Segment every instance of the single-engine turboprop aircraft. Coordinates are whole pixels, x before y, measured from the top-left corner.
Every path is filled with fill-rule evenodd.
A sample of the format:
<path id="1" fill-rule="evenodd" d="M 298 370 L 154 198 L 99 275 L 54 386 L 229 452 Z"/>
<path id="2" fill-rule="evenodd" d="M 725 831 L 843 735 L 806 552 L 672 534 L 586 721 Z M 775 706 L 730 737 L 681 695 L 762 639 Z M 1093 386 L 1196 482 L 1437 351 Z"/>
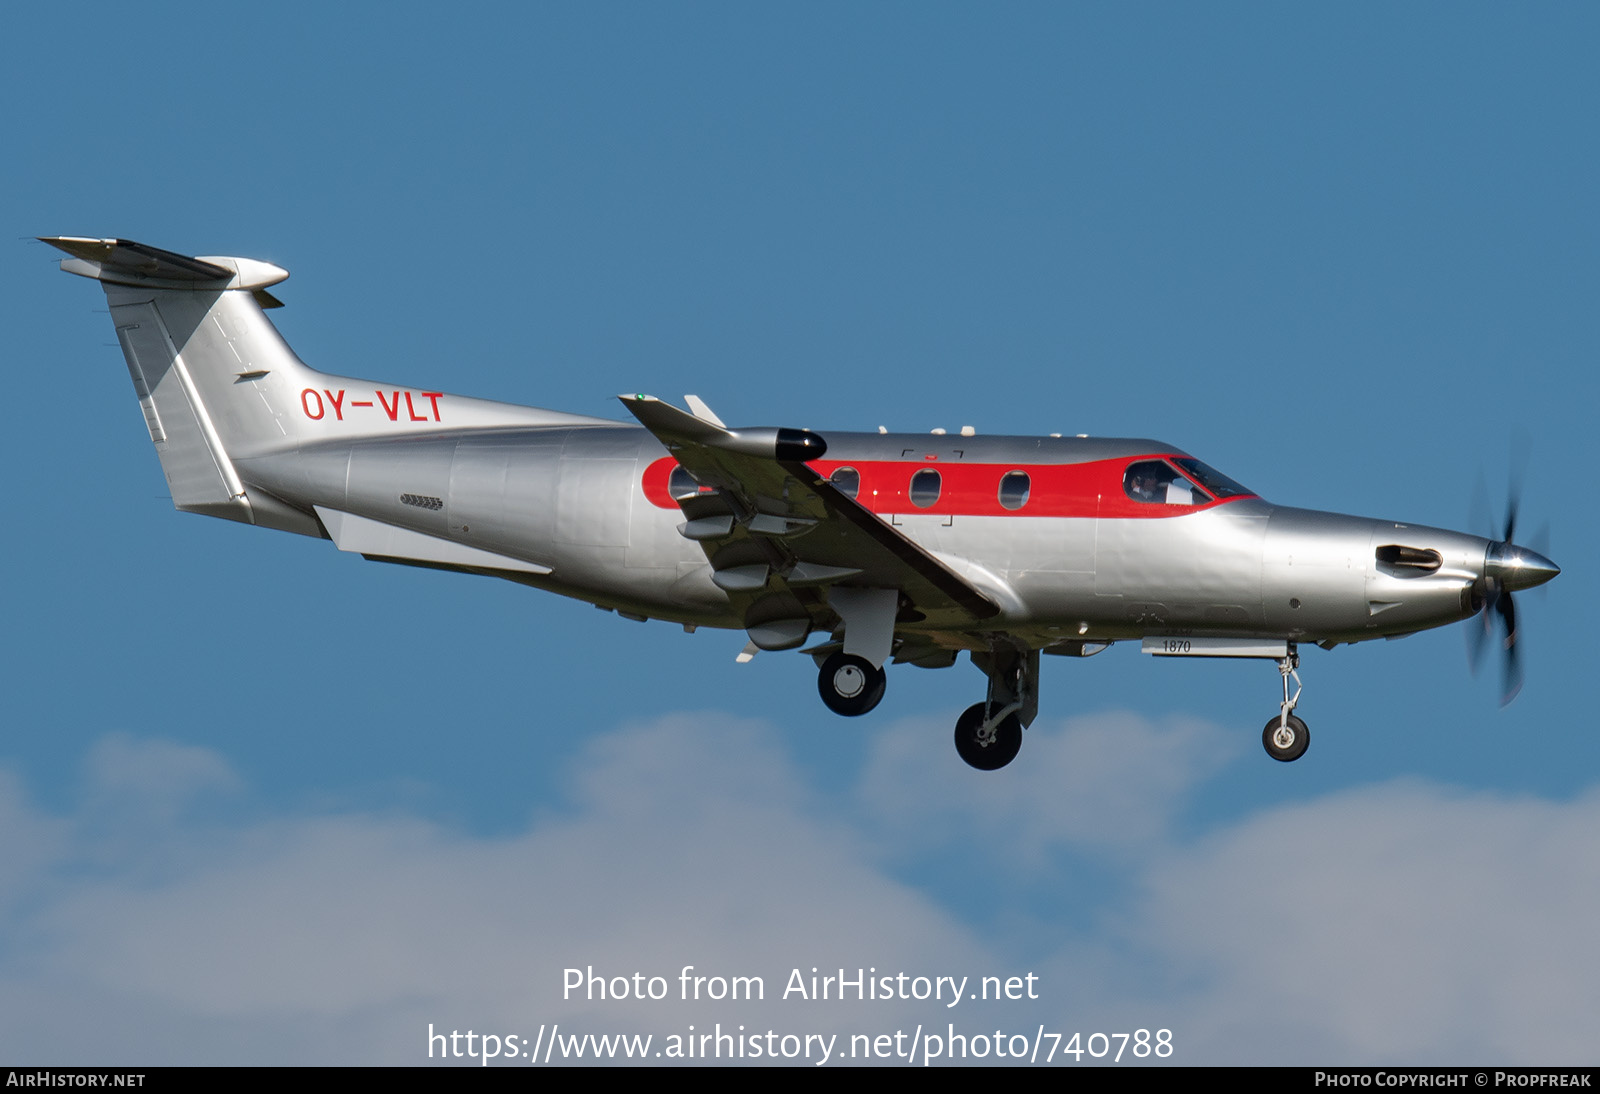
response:
<path id="1" fill-rule="evenodd" d="M 270 263 L 234 257 L 190 257 L 119 239 L 44 238 L 68 255 L 61 268 L 101 282 L 142 411 L 177 508 L 321 538 L 365 558 L 498 577 L 591 602 L 627 617 L 746 631 L 745 653 L 806 647 L 818 666 L 822 701 L 839 715 L 865 715 L 883 698 L 889 661 L 948 667 L 963 650 L 988 679 L 987 697 L 959 716 L 954 743 L 967 764 L 990 771 L 1011 762 L 1037 712 L 1040 653 L 1087 657 L 1117 641 L 1138 640 L 1151 655 L 1265 658 L 1278 663 L 1283 696 L 1262 737 L 1269 756 L 1289 762 L 1304 754 L 1310 735 L 1297 715 L 1299 644 L 1333 646 L 1433 628 L 1483 613 L 1482 628 L 1504 627 L 1507 699 L 1519 681 L 1512 592 L 1547 582 L 1560 571 L 1548 558 L 1512 543 L 1512 515 L 1500 539 L 1273 505 L 1169 443 L 1135 439 L 848 433 L 728 427 L 694 395 L 686 411 L 643 394 L 620 397 L 638 425 L 318 373 L 294 355 L 262 310 L 281 305 L 267 290 L 289 275 Z"/>

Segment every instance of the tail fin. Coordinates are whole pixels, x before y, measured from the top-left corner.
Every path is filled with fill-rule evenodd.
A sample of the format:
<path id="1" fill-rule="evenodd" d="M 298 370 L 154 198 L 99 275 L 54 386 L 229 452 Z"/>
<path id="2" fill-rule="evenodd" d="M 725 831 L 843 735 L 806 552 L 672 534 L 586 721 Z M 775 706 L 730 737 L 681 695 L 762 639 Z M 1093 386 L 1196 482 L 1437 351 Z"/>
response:
<path id="1" fill-rule="evenodd" d="M 315 521 L 269 497 L 246 491 L 231 458 L 288 437 L 270 398 L 254 391 L 254 381 L 274 376 L 290 382 L 312 371 L 296 358 L 261 312 L 261 303 L 278 304 L 265 290 L 288 277 L 287 271 L 267 263 L 233 258 L 192 258 L 129 241 L 57 237 L 42 240 L 73 256 L 61 263 L 65 271 L 101 281 L 144 418 L 178 509 L 320 535 Z"/>
<path id="2" fill-rule="evenodd" d="M 426 433 L 455 428 L 570 424 L 594 419 L 398 387 L 390 389 L 317 372 L 301 362 L 262 311 L 282 305 L 266 290 L 289 276 L 281 267 L 255 260 L 229 257 L 191 257 L 124 240 L 41 236 L 43 241 L 69 254 L 61 269 L 101 282 L 145 420 L 178 509 L 320 536 L 323 532 L 314 515 L 242 482 L 234 462 L 315 442 Z"/>

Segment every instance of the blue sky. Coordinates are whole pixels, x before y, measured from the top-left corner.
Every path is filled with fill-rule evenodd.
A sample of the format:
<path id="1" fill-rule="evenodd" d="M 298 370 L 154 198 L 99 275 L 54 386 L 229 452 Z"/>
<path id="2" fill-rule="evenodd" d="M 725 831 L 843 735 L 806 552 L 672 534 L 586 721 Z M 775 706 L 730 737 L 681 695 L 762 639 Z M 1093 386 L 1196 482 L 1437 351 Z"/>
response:
<path id="1" fill-rule="evenodd" d="M 850 1035 L 949 1019 L 935 1005 L 578 1005 L 559 996 L 567 964 L 674 975 L 683 963 L 781 981 L 796 966 L 1041 976 L 1041 998 L 957 1017 L 1029 1030 L 1174 1029 L 1178 1062 L 1593 1062 L 1600 751 L 1584 697 L 1593 607 L 1596 236 L 1596 15 L 1584 7 L 1194 5 L 341 7 L 248 9 L 78 5 L 9 16 L 1 189 L 13 255 L 0 266 L 13 334 L 4 449 L 11 476 L 0 808 L 11 832 L 0 867 L 0 1058 L 33 1062 L 424 1062 L 426 1027 L 667 1033 L 718 1021 Z M 96 286 L 58 274 L 41 234 L 124 236 L 182 252 L 262 257 L 292 271 L 273 319 L 305 360 L 323 370 L 613 417 L 615 392 L 696 393 L 734 424 L 1151 436 L 1173 441 L 1276 502 L 1464 529 L 1477 475 L 1501 498 L 1519 433 L 1527 439 L 1522 528 L 1550 522 L 1559 580 L 1521 599 L 1528 686 L 1501 712 L 1494 677 L 1470 677 L 1460 628 L 1304 656 L 1306 759 L 1273 764 L 1257 743 L 1278 686 L 1270 664 L 1155 663 L 1130 648 L 1045 665 L 1041 715 L 1012 769 L 987 777 L 959 766 L 948 727 L 983 688 L 976 670 L 895 668 L 878 712 L 846 722 L 821 708 L 808 659 L 773 653 L 736 666 L 743 635 L 635 623 L 511 584 L 363 563 L 323 543 L 172 512 Z"/>

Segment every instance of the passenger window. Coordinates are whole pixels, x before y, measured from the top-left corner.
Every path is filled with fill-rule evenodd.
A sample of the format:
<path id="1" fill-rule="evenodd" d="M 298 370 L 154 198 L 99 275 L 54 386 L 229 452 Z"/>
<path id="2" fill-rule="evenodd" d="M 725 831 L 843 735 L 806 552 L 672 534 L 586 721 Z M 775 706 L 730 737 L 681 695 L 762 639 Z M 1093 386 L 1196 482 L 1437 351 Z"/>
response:
<path id="1" fill-rule="evenodd" d="M 920 508 L 931 507 L 939 499 L 941 488 L 941 477 L 938 471 L 926 468 L 916 472 L 912 477 L 910 483 L 909 496 L 912 504 Z"/>
<path id="2" fill-rule="evenodd" d="M 1208 503 L 1213 499 L 1186 477 L 1164 461 L 1150 460 L 1131 464 L 1124 475 L 1124 488 L 1128 497 L 1138 502 L 1174 505 L 1196 505 Z"/>
<path id="3" fill-rule="evenodd" d="M 858 471 L 851 467 L 840 467 L 833 472 L 829 479 L 830 483 L 842 493 L 852 499 L 857 497 L 860 485 L 860 477 Z"/>
<path id="4" fill-rule="evenodd" d="M 1031 488 L 1031 480 L 1029 475 L 1022 471 L 1011 471 L 1001 477 L 998 496 L 1000 505 L 1007 510 L 1018 510 L 1027 503 Z"/>

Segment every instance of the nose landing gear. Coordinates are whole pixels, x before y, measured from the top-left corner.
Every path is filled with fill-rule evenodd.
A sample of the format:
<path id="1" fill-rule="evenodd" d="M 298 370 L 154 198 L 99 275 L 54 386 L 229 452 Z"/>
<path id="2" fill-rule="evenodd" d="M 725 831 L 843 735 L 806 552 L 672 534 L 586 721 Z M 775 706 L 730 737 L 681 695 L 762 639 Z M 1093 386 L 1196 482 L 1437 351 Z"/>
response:
<path id="1" fill-rule="evenodd" d="M 1290 642 L 1286 657 L 1277 660 L 1282 680 L 1283 696 L 1279 715 L 1270 720 L 1263 729 L 1262 743 L 1269 756 L 1281 762 L 1293 762 L 1304 754 L 1309 744 L 1309 732 L 1305 723 L 1292 713 L 1298 703 L 1302 685 L 1297 673 L 1298 655 L 1295 645 Z M 1290 695 L 1290 680 L 1292 676 L 1295 684 L 1294 694 Z"/>
<path id="2" fill-rule="evenodd" d="M 1144 653 L 1166 657 L 1227 657 L 1272 660 L 1277 663 L 1282 681 L 1282 697 L 1279 714 L 1267 723 L 1263 731 L 1263 745 L 1270 757 L 1281 762 L 1290 762 L 1302 757 L 1309 743 L 1309 733 L 1305 723 L 1293 714 L 1303 688 L 1297 671 L 1299 660 L 1296 642 L 1291 640 L 1218 637 L 1198 637 L 1186 635 L 1154 635 L 1144 637 L 1142 647 Z M 1292 695 L 1290 688 L 1291 678 L 1295 685 Z"/>

